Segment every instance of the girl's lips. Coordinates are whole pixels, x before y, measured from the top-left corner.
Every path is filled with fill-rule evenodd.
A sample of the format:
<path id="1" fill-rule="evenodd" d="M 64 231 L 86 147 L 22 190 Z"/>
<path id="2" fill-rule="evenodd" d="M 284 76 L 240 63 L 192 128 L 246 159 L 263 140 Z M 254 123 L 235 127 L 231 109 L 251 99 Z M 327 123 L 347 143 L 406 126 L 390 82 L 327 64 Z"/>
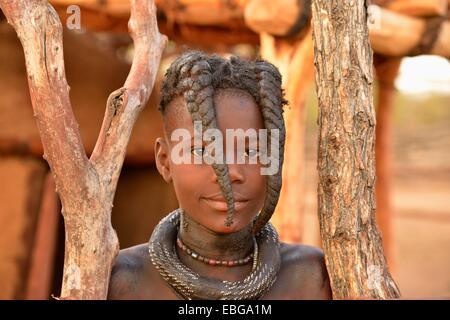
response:
<path id="1" fill-rule="evenodd" d="M 205 198 L 203 198 L 207 205 L 213 209 L 219 211 L 225 211 L 225 213 L 228 209 L 227 203 L 225 201 L 221 200 L 216 200 Z M 234 204 L 235 210 L 237 211 L 241 209 L 247 205 L 248 201 L 244 200 L 245 201 L 235 201 Z"/>

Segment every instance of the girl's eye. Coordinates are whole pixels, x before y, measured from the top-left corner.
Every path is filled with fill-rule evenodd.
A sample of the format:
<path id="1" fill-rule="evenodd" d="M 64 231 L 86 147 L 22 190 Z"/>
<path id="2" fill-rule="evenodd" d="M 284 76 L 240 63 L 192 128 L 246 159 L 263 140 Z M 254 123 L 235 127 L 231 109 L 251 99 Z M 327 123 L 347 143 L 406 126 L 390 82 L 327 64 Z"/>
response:
<path id="1" fill-rule="evenodd" d="M 196 147 L 198 148 L 193 148 L 191 149 L 191 153 L 195 156 L 202 157 L 204 152 L 204 148 L 202 147 Z"/>
<path id="2" fill-rule="evenodd" d="M 258 150 L 256 149 L 247 149 L 246 152 L 246 156 L 252 158 L 252 157 L 256 157 L 258 154 Z"/>

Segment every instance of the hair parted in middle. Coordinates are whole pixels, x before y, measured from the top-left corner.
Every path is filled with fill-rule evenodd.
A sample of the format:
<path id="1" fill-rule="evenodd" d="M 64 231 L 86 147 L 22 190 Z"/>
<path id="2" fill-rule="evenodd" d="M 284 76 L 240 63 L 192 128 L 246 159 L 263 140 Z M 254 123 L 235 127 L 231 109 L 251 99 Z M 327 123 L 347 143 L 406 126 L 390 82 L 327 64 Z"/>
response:
<path id="1" fill-rule="evenodd" d="M 248 92 L 260 107 L 265 127 L 269 132 L 273 129 L 279 129 L 279 161 L 278 172 L 267 177 L 267 189 L 263 207 L 256 219 L 253 228 L 253 233 L 257 234 L 270 219 L 278 202 L 282 183 L 282 168 L 284 156 L 285 132 L 285 127 L 283 115 L 283 107 L 287 104 L 281 84 L 281 74 L 273 64 L 263 60 L 248 61 L 235 56 L 225 59 L 217 55 L 210 55 L 197 51 L 190 51 L 183 54 L 173 61 L 167 70 L 161 86 L 161 99 L 159 108 L 164 116 L 168 104 L 177 96 L 183 96 L 189 112 L 193 121 L 201 121 L 204 130 L 217 128 L 214 104 L 214 94 L 217 89 L 238 89 Z M 234 208 L 234 202 L 232 188 L 227 165 L 214 163 L 212 167 L 217 177 L 218 182 L 228 207 L 225 225 L 230 226 L 233 220 Z"/>

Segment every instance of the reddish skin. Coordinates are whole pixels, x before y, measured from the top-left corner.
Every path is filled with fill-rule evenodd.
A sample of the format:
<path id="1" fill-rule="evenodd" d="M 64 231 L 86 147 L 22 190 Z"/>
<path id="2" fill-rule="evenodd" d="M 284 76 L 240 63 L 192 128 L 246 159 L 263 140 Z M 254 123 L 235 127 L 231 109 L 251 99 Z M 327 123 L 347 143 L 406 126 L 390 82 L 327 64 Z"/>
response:
<path id="1" fill-rule="evenodd" d="M 235 212 L 233 224 L 229 227 L 225 227 L 226 207 L 214 172 L 208 164 L 187 164 L 175 165 L 170 158 L 170 152 L 177 142 L 171 142 L 166 133 L 164 138 L 158 138 L 155 145 L 157 168 L 166 182 L 172 183 L 180 206 L 184 210 L 188 224 L 187 228 L 180 227 L 180 236 L 186 245 L 203 256 L 218 259 L 230 260 L 244 257 L 252 250 L 251 223 L 264 202 L 266 177 L 260 174 L 260 164 L 228 165 L 235 200 L 242 200 Z M 261 299 L 331 299 L 331 291 L 322 251 L 314 247 L 281 243 L 281 268 L 275 284 Z M 121 250 L 112 272 L 108 295 L 108 299 L 179 299 L 161 277 L 149 258 L 147 243 Z M 218 126 L 225 138 L 225 128 L 259 129 L 263 128 L 263 120 L 258 105 L 248 93 L 238 90 L 228 89 L 219 91 L 215 98 L 216 115 Z M 203 275 L 233 281 L 240 280 L 246 277 L 251 270 L 251 264 L 233 267 L 211 266 L 195 260 L 177 248 L 178 255 L 183 263 L 196 272 Z M 192 120 L 181 97 L 171 101 L 165 120 L 165 132 L 171 132 L 176 128 L 186 128 L 193 134 Z"/>

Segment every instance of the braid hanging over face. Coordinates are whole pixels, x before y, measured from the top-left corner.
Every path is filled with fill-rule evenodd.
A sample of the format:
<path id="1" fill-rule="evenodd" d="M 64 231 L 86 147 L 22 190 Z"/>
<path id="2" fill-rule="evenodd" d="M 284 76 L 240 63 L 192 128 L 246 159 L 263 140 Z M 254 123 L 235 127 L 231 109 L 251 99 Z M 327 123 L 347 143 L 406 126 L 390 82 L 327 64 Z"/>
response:
<path id="1" fill-rule="evenodd" d="M 248 61 L 233 56 L 228 60 L 215 55 L 209 56 L 201 52 L 192 51 L 183 54 L 174 61 L 166 72 L 161 89 L 160 110 L 164 115 L 168 104 L 177 96 L 183 96 L 193 121 L 201 121 L 204 130 L 211 129 L 217 129 L 214 104 L 214 92 L 219 89 L 239 89 L 249 93 L 260 107 L 265 127 L 268 131 L 270 141 L 270 133 L 272 129 L 279 129 L 279 148 L 276 155 L 269 155 L 279 157 L 278 171 L 274 174 L 267 177 L 267 191 L 263 207 L 256 219 L 252 230 L 256 235 L 270 219 L 274 211 L 279 198 L 282 182 L 281 172 L 284 157 L 285 129 L 283 114 L 283 107 L 286 103 L 281 85 L 281 75 L 275 66 L 268 62 L 262 60 Z M 212 167 L 217 177 L 218 182 L 228 207 L 225 225 L 229 226 L 233 223 L 234 202 L 231 182 L 226 164 L 213 163 Z"/>

